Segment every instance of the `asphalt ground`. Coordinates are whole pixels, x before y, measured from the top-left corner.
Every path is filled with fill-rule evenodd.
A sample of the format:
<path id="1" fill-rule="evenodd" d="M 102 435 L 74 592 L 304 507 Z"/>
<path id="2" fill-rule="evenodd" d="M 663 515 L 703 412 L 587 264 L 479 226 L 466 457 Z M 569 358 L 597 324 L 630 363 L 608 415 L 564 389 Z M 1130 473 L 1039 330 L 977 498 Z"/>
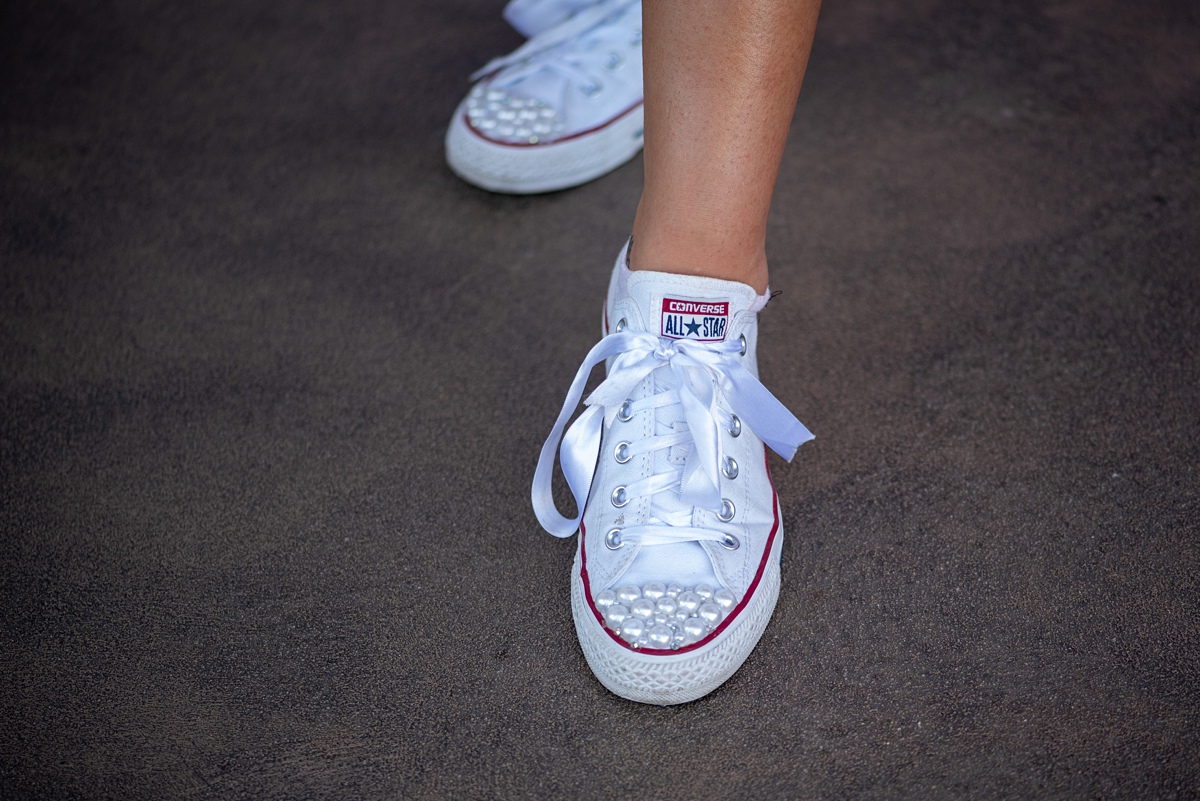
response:
<path id="1" fill-rule="evenodd" d="M 828 0 L 769 220 L 774 300 L 761 317 L 763 380 L 818 435 L 790 465 L 771 457 L 784 511 L 783 595 L 765 638 L 736 677 L 705 699 L 672 709 L 637 705 L 608 694 L 589 673 L 574 637 L 567 583 L 574 544 L 542 533 L 528 504 L 532 467 L 574 371 L 594 339 L 610 264 L 629 231 L 642 179 L 640 159 L 579 190 L 523 199 L 489 194 L 457 181 L 442 161 L 442 135 L 473 69 L 521 41 L 499 18 L 500 2 L 18 2 L 0 9 L 0 789 L 5 798 L 1200 798 L 1200 476 L 1200 12 L 1194 2 Z"/>

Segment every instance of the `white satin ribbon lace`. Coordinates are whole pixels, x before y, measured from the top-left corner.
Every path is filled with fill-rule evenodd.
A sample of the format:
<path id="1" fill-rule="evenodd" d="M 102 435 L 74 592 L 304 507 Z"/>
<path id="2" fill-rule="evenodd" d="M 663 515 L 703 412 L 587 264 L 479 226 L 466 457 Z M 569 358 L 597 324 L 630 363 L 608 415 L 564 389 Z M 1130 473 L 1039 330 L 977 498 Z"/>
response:
<path id="1" fill-rule="evenodd" d="M 614 19 L 637 0 L 626 0 L 618 3 L 597 3 L 578 12 L 565 21 L 529 39 L 519 48 L 504 56 L 494 58 L 470 76 L 471 80 L 477 80 L 512 65 L 525 61 L 531 61 L 534 57 L 576 38 L 610 18 Z"/>
<path id="2" fill-rule="evenodd" d="M 557 420 L 542 449 L 532 485 L 532 504 L 540 524 L 555 537 L 569 537 L 577 530 L 588 499 L 597 462 L 603 429 L 611 424 L 627 402 L 623 417 L 675 404 L 681 405 L 684 425 L 630 444 L 629 456 L 665 448 L 690 446 L 682 469 L 656 473 L 625 486 L 629 499 L 653 496 L 648 524 L 623 528 L 622 541 L 646 545 L 698 540 L 722 540 L 725 533 L 691 526 L 693 506 L 720 511 L 722 504 L 718 485 L 722 456 L 718 429 L 731 427 L 734 415 L 779 455 L 790 461 L 799 446 L 814 437 L 741 363 L 739 341 L 705 344 L 662 338 L 650 333 L 627 331 L 608 335 L 591 349 L 575 376 Z M 562 516 L 554 504 L 551 488 L 554 454 L 561 438 L 560 463 L 579 512 L 573 519 Z M 565 425 L 578 404 L 591 369 L 611 357 L 615 357 L 606 378 L 585 401 L 586 409 L 563 435 Z M 670 371 L 665 391 L 634 401 L 628 400 L 641 382 L 653 372 L 664 367 Z M 717 403 L 718 396 L 724 399 L 727 409 Z"/>

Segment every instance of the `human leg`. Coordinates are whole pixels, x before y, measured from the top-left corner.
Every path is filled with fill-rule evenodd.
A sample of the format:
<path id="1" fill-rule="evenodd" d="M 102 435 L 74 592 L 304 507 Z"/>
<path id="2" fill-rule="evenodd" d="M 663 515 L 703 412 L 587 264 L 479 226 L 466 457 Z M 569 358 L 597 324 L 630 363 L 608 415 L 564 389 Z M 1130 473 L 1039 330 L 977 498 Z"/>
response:
<path id="1" fill-rule="evenodd" d="M 533 506 L 544 528 L 559 537 L 580 533 L 572 580 L 572 608 L 579 641 L 589 665 L 602 684 L 624 698 L 654 704 L 680 704 L 706 695 L 729 678 L 749 655 L 768 624 L 778 597 L 783 536 L 781 507 L 771 482 L 765 446 L 789 459 L 812 434 L 758 382 L 757 313 L 766 303 L 765 227 L 770 200 L 815 21 L 816 2 L 800 3 L 807 15 L 785 0 L 752 0 L 726 10 L 704 0 L 697 6 L 672 6 L 646 29 L 647 86 L 656 85 L 645 114 L 656 121 L 635 234 L 632 272 L 624 250 L 614 270 L 604 315 L 604 338 L 585 359 L 540 458 L 533 485 Z M 560 438 L 561 462 L 580 513 L 575 519 L 562 517 L 554 507 L 549 477 Z M 563 434 L 590 370 L 605 361 L 608 377 L 587 400 L 588 410 Z"/>
<path id="2" fill-rule="evenodd" d="M 750 0 L 746 2 L 647 0 L 643 4 L 645 120 L 645 185 L 634 223 L 631 268 L 673 273 L 696 274 L 741 281 L 764 293 L 767 285 L 766 221 L 776 177 L 810 51 L 820 0 Z"/>

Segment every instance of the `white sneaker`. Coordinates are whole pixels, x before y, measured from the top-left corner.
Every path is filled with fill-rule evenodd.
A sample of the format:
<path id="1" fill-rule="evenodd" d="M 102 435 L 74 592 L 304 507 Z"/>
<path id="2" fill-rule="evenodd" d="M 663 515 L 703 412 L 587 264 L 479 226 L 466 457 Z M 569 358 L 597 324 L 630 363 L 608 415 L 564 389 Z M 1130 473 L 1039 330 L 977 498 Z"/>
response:
<path id="1" fill-rule="evenodd" d="M 446 135 L 446 158 L 453 171 L 468 182 L 492 191 L 525 194 L 558 190 L 582 184 L 608 172 L 632 158 L 642 148 L 643 134 L 641 31 L 641 0 L 601 0 L 533 38 L 515 52 L 491 62 L 471 77 L 481 79 L 457 108 Z"/>
<path id="2" fill-rule="evenodd" d="M 502 13 L 503 18 L 517 31 L 527 37 L 533 37 L 565 21 L 573 15 L 599 0 L 511 0 L 505 7 Z"/>
<path id="3" fill-rule="evenodd" d="M 533 505 L 540 523 L 555 537 L 581 532 L 572 578 L 572 607 L 579 640 L 590 667 L 604 686 L 629 700 L 664 705 L 690 701 L 709 693 L 731 676 L 749 655 L 766 627 L 778 595 L 783 534 L 780 509 L 770 477 L 763 440 L 789 461 L 797 447 L 813 435 L 758 382 L 756 361 L 757 313 L 762 304 L 751 287 L 734 281 L 627 270 L 624 250 L 614 273 L 605 310 L 605 337 L 587 356 L 570 389 L 561 414 L 543 448 L 533 482 Z M 561 465 L 583 517 L 565 518 L 555 509 L 550 486 L 555 450 L 561 437 Z M 593 366 L 607 360 L 608 377 L 585 402 L 588 408 L 562 436 Z"/>

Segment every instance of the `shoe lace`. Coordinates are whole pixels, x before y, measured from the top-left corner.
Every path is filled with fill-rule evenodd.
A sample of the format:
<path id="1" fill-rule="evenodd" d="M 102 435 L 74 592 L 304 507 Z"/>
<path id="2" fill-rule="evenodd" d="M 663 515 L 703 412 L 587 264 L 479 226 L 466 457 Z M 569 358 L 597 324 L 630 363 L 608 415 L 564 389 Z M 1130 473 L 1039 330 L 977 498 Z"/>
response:
<path id="1" fill-rule="evenodd" d="M 626 331 L 607 335 L 588 354 L 576 374 L 554 426 L 541 451 L 532 486 L 532 501 L 539 523 L 555 537 L 569 537 L 577 530 L 591 490 L 603 430 L 619 416 L 623 419 L 646 409 L 669 411 L 668 407 L 677 407 L 684 423 L 656 426 L 655 434 L 628 445 L 629 456 L 671 448 L 684 448 L 684 467 L 661 470 L 625 486 L 626 500 L 652 495 L 649 515 L 645 524 L 623 528 L 622 541 L 651 545 L 726 538 L 726 533 L 692 525 L 695 507 L 716 510 L 722 508 L 718 479 L 722 457 L 718 427 L 731 427 L 735 418 L 789 462 L 799 446 L 813 436 L 741 363 L 739 342 L 701 343 L 659 337 L 648 332 Z M 577 505 L 575 518 L 561 516 L 552 498 L 551 481 L 555 451 L 561 441 L 558 458 Z M 593 367 L 613 357 L 607 377 L 585 401 L 587 408 L 563 435 L 566 423 L 576 408 Z M 637 400 L 629 399 L 638 386 L 653 373 L 655 393 Z"/>
<path id="2" fill-rule="evenodd" d="M 640 44 L 640 23 L 634 28 L 632 40 L 629 19 L 634 5 L 640 6 L 640 0 L 620 0 L 616 2 L 602 2 L 581 11 L 559 25 L 530 39 L 521 47 L 505 56 L 496 58 L 471 75 L 473 81 L 515 65 L 521 65 L 503 75 L 503 85 L 511 85 L 540 71 L 548 70 L 561 76 L 584 91 L 589 96 L 603 88 L 602 71 L 615 69 L 625 58 L 622 51 L 628 47 Z M 562 46 L 577 39 L 583 39 L 569 47 Z"/>

